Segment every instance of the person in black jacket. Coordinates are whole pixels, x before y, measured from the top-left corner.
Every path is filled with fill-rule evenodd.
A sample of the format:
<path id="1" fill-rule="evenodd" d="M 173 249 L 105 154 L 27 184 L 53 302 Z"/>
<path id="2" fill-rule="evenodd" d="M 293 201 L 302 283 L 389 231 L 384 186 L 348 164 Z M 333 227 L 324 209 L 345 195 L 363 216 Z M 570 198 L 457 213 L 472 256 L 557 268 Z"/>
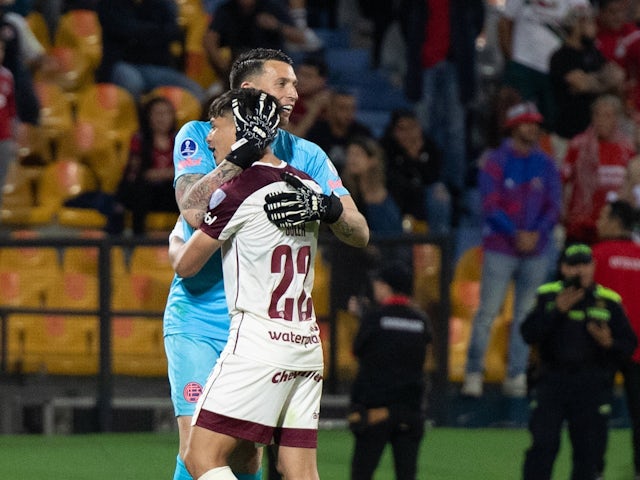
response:
<path id="1" fill-rule="evenodd" d="M 560 438 L 563 422 L 567 421 L 573 449 L 572 480 L 586 480 L 598 478 L 598 465 L 606 448 L 609 416 L 611 409 L 614 375 L 622 360 L 629 357 L 635 348 L 637 340 L 622 306 L 620 295 L 594 282 L 594 263 L 590 247 L 584 244 L 572 244 L 564 250 L 560 263 L 561 280 L 542 285 L 538 291 L 537 303 L 522 325 L 521 330 L 524 340 L 531 345 L 536 359 L 530 371 L 530 394 L 534 404 L 529 423 L 532 443 L 525 455 L 523 480 L 550 478 L 553 465 L 560 446 Z"/>
<path id="2" fill-rule="evenodd" d="M 404 265 L 395 263 L 381 268 L 372 278 L 373 297 L 377 305 L 363 314 L 360 323 L 360 328 L 354 342 L 354 354 L 358 358 L 359 368 L 352 387 L 350 413 L 348 417 L 350 428 L 355 438 L 351 475 L 351 480 L 368 480 L 372 478 L 387 442 L 392 445 L 396 479 L 411 480 L 416 478 L 418 452 L 424 432 L 424 395 L 425 387 L 424 364 L 428 345 L 432 339 L 432 331 L 427 314 L 414 305 L 410 297 L 412 290 L 412 276 Z"/>

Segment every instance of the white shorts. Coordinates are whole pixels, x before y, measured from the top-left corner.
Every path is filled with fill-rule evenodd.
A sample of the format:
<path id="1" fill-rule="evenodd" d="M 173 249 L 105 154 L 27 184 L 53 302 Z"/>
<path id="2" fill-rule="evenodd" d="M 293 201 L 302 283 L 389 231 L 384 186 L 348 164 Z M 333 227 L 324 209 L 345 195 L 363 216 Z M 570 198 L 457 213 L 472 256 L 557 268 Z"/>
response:
<path id="1" fill-rule="evenodd" d="M 265 445 L 273 443 L 290 447 L 317 448 L 317 434 L 323 378 L 320 370 L 294 372 L 260 363 L 225 351 L 214 368 L 199 399 L 193 419 L 193 424 L 219 433 Z"/>

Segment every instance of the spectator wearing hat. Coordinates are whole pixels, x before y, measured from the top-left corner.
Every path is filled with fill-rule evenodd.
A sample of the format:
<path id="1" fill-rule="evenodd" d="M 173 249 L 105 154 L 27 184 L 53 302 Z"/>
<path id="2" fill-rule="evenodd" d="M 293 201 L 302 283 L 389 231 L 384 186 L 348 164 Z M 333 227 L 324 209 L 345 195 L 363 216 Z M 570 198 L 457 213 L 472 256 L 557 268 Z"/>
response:
<path id="1" fill-rule="evenodd" d="M 614 376 L 621 362 L 629 358 L 637 342 L 617 293 L 594 282 L 595 264 L 590 246 L 584 244 L 572 244 L 565 249 L 560 260 L 560 279 L 543 285 L 538 289 L 537 302 L 521 326 L 522 336 L 536 354 L 530 370 L 530 395 L 534 406 L 529 423 L 532 442 L 525 455 L 523 480 L 551 479 L 552 468 L 559 449 L 563 422 L 567 421 L 572 447 L 573 470 L 571 480 L 597 479 L 602 456 L 605 452 L 613 389 Z"/>
<path id="2" fill-rule="evenodd" d="M 526 393 L 526 369 L 528 349 L 519 332 L 520 325 L 534 303 L 536 289 L 546 280 L 550 267 L 553 240 L 551 233 L 559 218 L 561 189 L 560 177 L 553 160 L 538 147 L 542 116 L 532 102 L 518 103 L 507 111 L 505 126 L 511 133 L 496 149 L 488 151 L 480 161 L 478 182 L 481 199 L 483 262 L 479 308 L 474 318 L 462 390 L 463 395 L 477 397 L 482 396 L 484 359 L 488 344 L 491 327 L 504 301 L 509 284 L 513 281 L 515 287 L 514 310 L 509 343 L 507 374 L 503 384 L 503 393 L 513 397 L 523 397 Z"/>
<path id="3" fill-rule="evenodd" d="M 352 387 L 349 420 L 350 428 L 355 438 L 355 447 L 352 459 L 351 480 L 372 479 L 387 442 L 392 445 L 396 479 L 416 480 L 418 452 L 424 431 L 424 404 L 425 382 L 424 366 L 428 344 L 432 341 L 432 329 L 426 313 L 414 304 L 411 298 L 413 287 L 413 273 L 402 263 L 395 262 L 384 266 L 372 275 L 372 286 L 374 305 L 362 314 L 361 306 L 351 301 L 351 311 L 361 317 L 359 330 L 354 342 L 353 351 L 358 360 L 359 368 Z"/>
<path id="4" fill-rule="evenodd" d="M 610 94 L 606 94 L 597 98 L 592 107 L 591 122 L 586 130 L 571 140 L 561 169 L 563 184 L 564 214 L 563 225 L 566 231 L 566 244 L 579 242 L 591 244 L 597 240 L 597 232 L 596 221 L 609 195 L 619 192 L 624 184 L 628 163 L 635 154 L 635 148 L 633 142 L 625 133 L 622 127 L 623 117 L 623 105 L 618 97 Z"/>
<path id="5" fill-rule="evenodd" d="M 553 131 L 566 142 L 587 128 L 590 121 L 590 106 L 599 94 L 610 92 L 615 93 L 622 91 L 624 80 L 624 70 L 612 61 L 607 61 L 595 45 L 596 25 L 592 7 L 587 4 L 580 4 L 571 8 L 561 23 L 564 35 L 564 43 L 552 56 L 550 62 L 550 75 L 555 99 L 557 103 L 557 119 Z"/>

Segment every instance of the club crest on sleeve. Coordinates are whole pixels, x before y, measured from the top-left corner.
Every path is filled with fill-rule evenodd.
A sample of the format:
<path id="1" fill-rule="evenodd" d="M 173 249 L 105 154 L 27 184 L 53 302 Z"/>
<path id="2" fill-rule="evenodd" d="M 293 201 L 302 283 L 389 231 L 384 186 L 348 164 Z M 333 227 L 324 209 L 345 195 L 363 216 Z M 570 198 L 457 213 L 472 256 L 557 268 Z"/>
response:
<path id="1" fill-rule="evenodd" d="M 216 207 L 226 198 L 226 194 L 223 190 L 219 189 L 217 189 L 212 195 L 210 199 L 209 205 L 209 209 L 212 209 Z"/>

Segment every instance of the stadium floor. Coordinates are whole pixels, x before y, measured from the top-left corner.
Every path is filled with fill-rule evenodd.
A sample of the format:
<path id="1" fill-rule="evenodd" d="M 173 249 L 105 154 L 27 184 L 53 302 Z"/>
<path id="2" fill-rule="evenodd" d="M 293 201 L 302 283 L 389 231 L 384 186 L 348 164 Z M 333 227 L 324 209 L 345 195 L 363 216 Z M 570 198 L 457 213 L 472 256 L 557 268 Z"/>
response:
<path id="1" fill-rule="evenodd" d="M 49 480 L 140 480 L 171 479 L 177 446 L 177 433 L 141 433 L 137 434 L 102 434 L 55 436 L 31 435 L 0 435 L 0 479 L 38 480 L 45 478 Z M 418 478 L 427 478 L 431 480 L 502 480 L 520 478 L 523 456 L 529 441 L 528 433 L 523 429 L 486 429 L 434 428 L 427 431 L 421 450 Z M 321 431 L 319 437 L 318 460 L 320 475 L 324 480 L 348 480 L 352 440 L 350 433 L 343 429 Z M 605 475 L 606 480 L 626 480 L 632 478 L 630 435 L 628 429 L 613 429 L 610 436 Z M 552 480 L 563 480 L 569 477 L 570 448 L 565 435 Z M 390 453 L 387 449 L 375 478 L 379 480 L 389 480 L 394 478 Z"/>

